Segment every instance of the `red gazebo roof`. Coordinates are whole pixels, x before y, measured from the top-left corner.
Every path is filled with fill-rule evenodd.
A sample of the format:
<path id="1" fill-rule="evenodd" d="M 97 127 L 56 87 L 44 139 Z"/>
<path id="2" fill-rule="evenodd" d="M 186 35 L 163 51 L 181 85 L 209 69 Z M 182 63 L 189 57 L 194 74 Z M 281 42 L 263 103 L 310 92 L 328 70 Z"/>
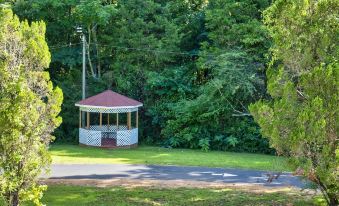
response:
<path id="1" fill-rule="evenodd" d="M 80 106 L 101 107 L 106 107 L 110 108 L 121 107 L 138 107 L 142 106 L 142 103 L 133 99 L 129 98 L 118 93 L 114 92 L 110 90 L 107 90 L 103 92 L 80 101 L 75 104 L 76 106 Z"/>

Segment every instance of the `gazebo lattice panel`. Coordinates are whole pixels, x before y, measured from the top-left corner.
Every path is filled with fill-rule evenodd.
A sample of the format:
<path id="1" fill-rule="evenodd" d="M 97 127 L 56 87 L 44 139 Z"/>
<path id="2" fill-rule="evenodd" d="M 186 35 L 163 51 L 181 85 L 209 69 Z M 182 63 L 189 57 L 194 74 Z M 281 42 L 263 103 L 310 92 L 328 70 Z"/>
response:
<path id="1" fill-rule="evenodd" d="M 108 146 L 103 144 L 102 139 L 114 139 L 116 143 L 115 145 L 109 145 L 113 147 L 126 146 L 133 145 L 138 143 L 138 128 L 136 128 L 129 130 L 120 130 L 116 131 L 110 130 L 95 130 L 80 128 L 79 133 L 79 142 L 82 144 L 93 146 L 103 147 Z"/>
<path id="2" fill-rule="evenodd" d="M 137 128 L 130 130 L 126 130 L 118 131 L 117 134 L 117 146 L 122 146 L 133 145 L 138 143 L 138 139 L 137 135 L 138 133 L 138 129 Z"/>
<path id="3" fill-rule="evenodd" d="M 101 140 L 102 136 L 100 131 L 94 131 L 81 128 L 79 130 L 79 139 L 81 140 L 80 143 L 91 146 L 101 146 Z"/>

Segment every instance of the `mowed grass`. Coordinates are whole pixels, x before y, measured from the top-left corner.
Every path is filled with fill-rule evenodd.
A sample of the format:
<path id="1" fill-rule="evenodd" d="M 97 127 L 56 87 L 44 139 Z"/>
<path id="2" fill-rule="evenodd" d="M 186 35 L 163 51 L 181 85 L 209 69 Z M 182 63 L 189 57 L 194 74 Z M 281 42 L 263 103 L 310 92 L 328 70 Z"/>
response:
<path id="1" fill-rule="evenodd" d="M 90 206 L 94 205 L 99 206 L 189 206 L 257 206 L 272 205 L 276 206 L 281 205 L 306 206 L 321 205 L 320 200 L 299 194 L 291 193 L 264 193 L 262 194 L 238 191 L 229 189 L 203 189 L 181 188 L 172 189 L 146 188 L 124 188 L 120 187 L 110 188 L 102 188 L 82 186 L 51 185 L 45 193 L 42 202 L 47 205 L 60 206 Z M 22 204 L 26 206 L 32 205 L 29 203 Z"/>
<path id="2" fill-rule="evenodd" d="M 84 147 L 76 145 L 52 145 L 50 149 L 54 164 L 148 164 L 171 165 L 199 166 L 214 167 L 241 168 L 262 170 L 283 171 L 289 171 L 289 167 L 287 165 L 287 160 L 284 158 L 271 155 L 240 153 L 216 151 L 204 152 L 200 150 L 182 149 L 172 149 L 157 147 L 143 146 L 133 149 L 116 149 L 112 150 L 96 148 Z"/>

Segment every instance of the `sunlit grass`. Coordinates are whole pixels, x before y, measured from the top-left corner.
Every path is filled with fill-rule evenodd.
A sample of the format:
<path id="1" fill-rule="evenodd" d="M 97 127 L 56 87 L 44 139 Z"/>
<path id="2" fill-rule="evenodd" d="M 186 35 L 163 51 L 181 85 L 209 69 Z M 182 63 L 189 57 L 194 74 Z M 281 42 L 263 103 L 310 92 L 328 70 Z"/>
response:
<path id="1" fill-rule="evenodd" d="M 199 150 L 181 149 L 172 149 L 157 147 L 143 146 L 133 149 L 117 149 L 111 150 L 96 148 L 82 147 L 75 145 L 53 145 L 50 149 L 54 163 L 59 164 L 126 164 L 150 164 L 173 165 L 201 166 L 212 167 L 246 168 L 249 169 L 288 171 L 287 163 L 285 158 L 271 155 L 240 153 L 216 151 L 204 152 Z"/>
<path id="2" fill-rule="evenodd" d="M 244 206 L 249 205 L 253 206 L 270 205 L 285 205 L 302 206 L 323 205 L 315 199 L 300 194 L 292 193 L 266 193 L 262 194 L 239 191 L 228 189 L 202 189 L 178 188 L 174 189 L 152 188 L 120 188 L 122 187 L 108 188 L 85 187 L 77 186 L 50 185 L 43 198 L 43 203 L 47 205 L 60 206 L 89 206 L 93 205 L 100 206 L 170 206 L 219 206 L 223 205 L 238 206 Z M 25 203 L 26 206 L 31 204 Z"/>

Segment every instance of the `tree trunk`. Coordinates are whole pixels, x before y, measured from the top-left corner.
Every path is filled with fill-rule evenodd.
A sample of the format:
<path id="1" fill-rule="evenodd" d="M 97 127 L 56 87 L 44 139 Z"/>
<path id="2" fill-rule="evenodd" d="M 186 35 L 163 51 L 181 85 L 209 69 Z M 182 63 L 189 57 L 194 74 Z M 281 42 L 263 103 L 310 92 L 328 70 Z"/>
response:
<path id="1" fill-rule="evenodd" d="M 324 182 L 321 182 L 319 177 L 317 175 L 315 181 L 317 183 L 327 203 L 327 205 L 332 206 L 338 206 L 339 204 L 338 197 L 337 199 L 337 194 L 332 192 L 330 192 L 330 191 L 327 187 L 327 186 L 322 183 Z"/>
<path id="2" fill-rule="evenodd" d="M 19 197 L 18 192 L 14 192 L 13 197 L 12 195 L 12 200 L 11 205 L 14 206 L 18 206 L 19 204 Z"/>
<path id="3" fill-rule="evenodd" d="M 19 196 L 18 192 L 9 192 L 11 193 L 7 193 L 5 196 L 6 202 L 11 206 L 19 206 Z"/>
<path id="4" fill-rule="evenodd" d="M 90 70 L 93 78 L 94 77 L 95 79 L 96 75 L 96 74 L 93 68 L 92 60 L 91 59 L 90 52 L 91 36 L 91 30 L 89 25 L 88 28 L 88 37 L 87 50 L 87 54 Z"/>
<path id="5" fill-rule="evenodd" d="M 99 47 L 97 37 L 97 26 L 96 24 L 92 30 L 93 32 L 93 40 L 94 42 L 97 61 L 97 77 L 100 78 L 101 78 L 101 65 L 99 51 Z"/>
<path id="6" fill-rule="evenodd" d="M 329 205 L 332 206 L 338 206 L 339 204 L 339 202 L 336 196 L 336 194 L 328 194 L 329 200 Z"/>

